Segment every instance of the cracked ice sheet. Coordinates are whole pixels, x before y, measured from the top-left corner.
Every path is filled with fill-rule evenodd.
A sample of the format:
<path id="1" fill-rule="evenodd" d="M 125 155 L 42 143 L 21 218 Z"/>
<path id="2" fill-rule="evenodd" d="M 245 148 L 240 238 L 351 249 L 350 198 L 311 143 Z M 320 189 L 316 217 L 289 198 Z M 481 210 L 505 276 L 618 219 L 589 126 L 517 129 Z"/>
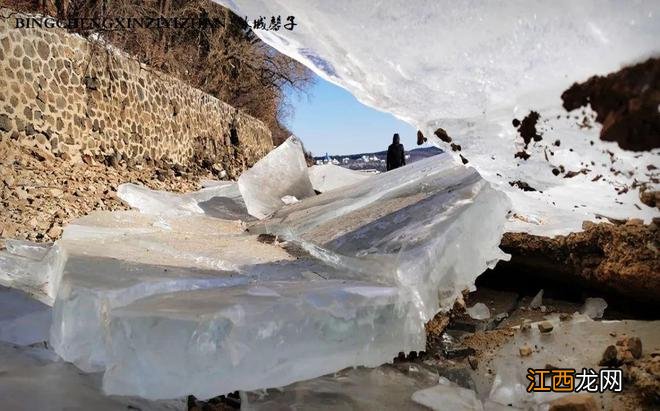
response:
<path id="1" fill-rule="evenodd" d="M 581 230 L 582 221 L 595 219 L 597 214 L 616 218 L 639 217 L 649 221 L 658 212 L 640 202 L 634 190 L 619 196 L 613 188 L 648 179 L 644 172 L 647 164 L 658 165 L 657 155 L 660 150 L 638 154 L 621 150 L 613 143 L 601 142 L 598 137 L 600 126 L 581 130 L 574 118 L 566 119 L 559 95 L 574 82 L 583 81 L 595 74 L 603 75 L 660 52 L 660 3 L 652 0 L 629 2 L 591 0 L 578 2 L 568 0 L 497 3 L 482 0 L 467 4 L 447 1 L 425 1 L 412 8 L 409 1 L 398 0 L 376 3 L 344 0 L 331 2 L 320 0 L 248 0 L 239 2 L 216 0 L 249 19 L 267 15 L 294 16 L 297 24 L 293 30 L 255 30 L 255 34 L 271 46 L 308 66 L 320 76 L 348 90 L 362 103 L 390 113 L 420 129 L 431 142 L 447 150 L 448 146 L 432 134 L 440 126 L 462 147 L 461 154 L 488 180 L 511 197 L 516 217 L 510 220 L 506 231 L 524 231 L 541 235 L 554 235 Z M 533 157 L 526 161 L 513 158 L 524 144 L 511 125 L 512 118 L 521 119 L 531 110 L 537 110 L 545 121 L 543 141 L 531 143 L 528 153 Z M 566 170 L 579 171 L 585 165 L 591 170 L 588 174 L 566 179 L 551 173 L 553 166 L 563 165 Z M 507 184 L 521 179 L 543 193 L 522 191 Z M 605 150 L 612 151 L 618 162 L 612 166 L 622 174 L 610 171 L 610 161 L 601 161 Z M 545 162 L 544 149 L 550 149 L 556 153 Z M 593 185 L 590 180 L 600 173 L 603 180 Z M 562 140 L 560 148 L 551 145 L 556 139 Z"/>
<path id="2" fill-rule="evenodd" d="M 374 367 L 395 357 L 397 353 L 423 347 L 424 326 L 409 312 L 415 307 L 402 301 L 396 288 L 369 283 L 339 280 L 273 282 L 217 289 L 198 290 L 159 295 L 143 299 L 111 312 L 109 365 L 104 376 L 103 387 L 108 394 L 136 394 L 146 398 L 171 398 L 188 394 L 206 398 L 237 390 L 249 390 L 286 385 L 296 381 L 312 378 L 350 366 L 362 365 Z"/>
<path id="3" fill-rule="evenodd" d="M 72 365 L 61 362 L 53 352 L 44 348 L 28 347 L 18 347 L 0 342 L 0 396 L 4 408 L 14 410 L 102 410 L 113 411 L 121 409 L 128 409 L 173 411 L 186 409 L 185 401 L 179 400 L 154 402 L 138 398 L 111 396 L 106 396 L 101 390 L 100 375 L 83 375 Z"/>
<path id="4" fill-rule="evenodd" d="M 315 165 L 309 168 L 309 176 L 314 190 L 323 193 L 332 190 L 359 183 L 373 176 L 375 174 L 352 170 L 331 164 L 326 164 L 322 165 Z"/>
<path id="5" fill-rule="evenodd" d="M 470 288 L 479 274 L 505 256 L 498 247 L 504 224 L 504 217 L 509 205 L 505 196 L 494 190 L 472 169 L 457 165 L 447 154 L 441 154 L 392 171 L 374 176 L 359 184 L 332 191 L 281 209 L 270 218 L 252 226 L 251 231 L 273 233 L 298 242 L 313 255 L 331 264 L 356 271 L 366 278 L 376 279 L 402 287 L 417 301 L 419 321 L 424 323 L 434 316 L 439 308 L 448 309 L 462 290 Z"/>

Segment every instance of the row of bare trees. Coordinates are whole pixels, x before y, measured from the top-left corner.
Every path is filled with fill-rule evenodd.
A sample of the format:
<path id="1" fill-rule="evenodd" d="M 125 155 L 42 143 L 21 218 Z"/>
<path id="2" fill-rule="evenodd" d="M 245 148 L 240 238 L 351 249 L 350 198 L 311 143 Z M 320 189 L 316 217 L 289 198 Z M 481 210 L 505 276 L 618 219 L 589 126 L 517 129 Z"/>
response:
<path id="1" fill-rule="evenodd" d="M 138 28 L 103 31 L 103 37 L 117 47 L 129 53 L 150 66 L 173 75 L 202 90 L 264 121 L 272 131 L 275 143 L 279 144 L 290 134 L 284 123 L 291 111 L 287 96 L 303 92 L 312 84 L 313 76 L 309 70 L 297 62 L 277 52 L 259 40 L 244 20 L 223 7 L 209 0 L 6 0 L 4 4 L 17 10 L 39 12 L 65 19 L 100 17 L 151 17 L 212 19 L 216 24 L 208 25 L 191 24 L 181 28 Z M 83 34 L 91 34 L 89 29 Z"/>

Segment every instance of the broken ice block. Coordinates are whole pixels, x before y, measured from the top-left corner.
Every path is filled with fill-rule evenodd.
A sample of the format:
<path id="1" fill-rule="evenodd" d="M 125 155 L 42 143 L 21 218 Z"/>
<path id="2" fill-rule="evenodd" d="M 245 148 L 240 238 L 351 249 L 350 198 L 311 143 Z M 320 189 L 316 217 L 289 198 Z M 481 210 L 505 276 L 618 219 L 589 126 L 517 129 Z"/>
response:
<path id="1" fill-rule="evenodd" d="M 540 308 L 542 305 L 542 300 L 544 292 L 544 291 L 545 290 L 541 289 L 530 302 L 529 307 L 534 309 L 536 308 Z"/>
<path id="2" fill-rule="evenodd" d="M 354 184 L 358 184 L 376 174 L 352 170 L 332 164 L 325 164 L 323 165 L 315 165 L 309 168 L 309 176 L 314 190 L 322 193 Z"/>
<path id="3" fill-rule="evenodd" d="M 482 320 L 490 318 L 490 311 L 486 305 L 482 303 L 478 303 L 466 309 L 467 314 L 472 318 L 478 320 Z"/>
<path id="4" fill-rule="evenodd" d="M 259 280 L 279 280 L 304 278 L 303 271 L 318 269 L 306 260 L 296 259 L 281 247 L 261 242 L 253 235 L 244 235 L 240 223 L 199 216 L 153 216 L 130 212 L 97 212 L 77 220 L 65 229 L 63 238 L 58 244 L 70 255 L 61 275 L 62 279 L 54 308 L 54 319 L 51 331 L 51 344 L 60 356 L 86 371 L 98 371 L 104 369 L 106 356 L 105 331 L 110 311 L 144 297 L 175 291 L 214 287 L 226 287 Z M 296 269 L 287 264 L 294 261 L 298 263 Z"/>
<path id="5" fill-rule="evenodd" d="M 60 275 L 66 256 L 58 246 L 39 247 L 29 246 L 25 244 L 11 243 L 6 251 L 0 251 L 0 285 L 21 290 L 36 299 L 48 305 L 52 305 L 59 282 Z M 11 251 L 19 253 L 12 255 Z"/>
<path id="6" fill-rule="evenodd" d="M 186 409 L 185 401 L 179 400 L 153 402 L 138 398 L 107 396 L 100 390 L 100 375 L 84 375 L 72 365 L 59 361 L 52 351 L 41 348 L 25 347 L 17 347 L 0 343 L 0 394 L 3 409 L 13 410 L 88 410 L 111 411 L 133 409 L 148 411 L 173 411 Z"/>
<path id="7" fill-rule="evenodd" d="M 51 307 L 41 302 L 30 297 L 19 290 L 7 288 L 0 286 L 0 341 L 21 345 L 28 345 L 40 342 L 47 341 L 51 322 Z"/>
<path id="8" fill-rule="evenodd" d="M 315 195 L 308 173 L 307 166 L 301 142 L 296 137 L 292 136 L 268 154 L 240 176 L 238 180 L 238 186 L 246 205 L 249 214 L 257 218 L 262 219 L 276 211 L 285 205 L 282 201 L 283 197 L 288 195 L 293 196 L 300 200 Z"/>
<path id="9" fill-rule="evenodd" d="M 404 351 L 419 347 L 423 340 L 423 324 L 408 312 L 415 307 L 399 299 L 399 292 L 396 288 L 367 283 L 333 280 L 276 282 L 234 287 L 180 292 L 149 297 L 111 311 L 109 338 L 110 352 L 103 385 L 106 392 L 113 394 L 136 394 L 146 398 L 172 398 L 189 394 L 204 398 L 238 390 L 249 390 L 286 385 L 296 381 L 312 378 L 349 366 L 376 366 Z"/>
<path id="10" fill-rule="evenodd" d="M 440 377 L 440 384 L 414 392 L 412 396 L 412 400 L 419 404 L 423 405 L 432 410 L 437 411 L 451 410 L 462 411 L 483 411 L 483 404 L 477 397 L 475 391 L 461 387 L 443 377 Z"/>
<path id="11" fill-rule="evenodd" d="M 156 214 L 173 216 L 178 215 L 203 214 L 204 210 L 199 204 L 216 197 L 235 198 L 236 183 L 230 182 L 217 182 L 219 183 L 195 192 L 182 194 L 163 191 L 153 190 L 140 185 L 129 183 L 119 185 L 117 192 L 118 197 L 124 201 L 132 207 L 139 209 L 141 213 L 150 214 Z"/>
<path id="12" fill-rule="evenodd" d="M 373 410 L 393 411 L 406 410 L 416 410 L 423 411 L 427 409 L 411 401 L 411 396 L 415 391 L 435 385 L 438 381 L 437 371 L 428 368 L 421 364 L 401 364 L 387 365 L 371 369 L 361 367 L 342 370 L 336 373 L 296 383 L 282 388 L 252 392 L 241 392 L 241 409 L 247 411 L 292 410 L 332 411 Z"/>
<path id="13" fill-rule="evenodd" d="M 441 154 L 365 180 L 361 183 L 330 191 L 279 210 L 270 218 L 251 227 L 251 232 L 266 232 L 299 242 L 316 257 L 335 265 L 359 272 L 365 278 L 376 278 L 399 285 L 416 297 L 421 321 L 429 321 L 440 307 L 449 309 L 462 290 L 470 287 L 478 275 L 505 255 L 498 247 L 504 225 L 508 201 L 504 195 L 494 190 L 474 170 L 457 164 L 446 154 Z"/>
<path id="14" fill-rule="evenodd" d="M 72 255 L 67 262 L 59 292 L 53 308 L 53 323 L 50 334 L 50 343 L 55 351 L 65 360 L 73 363 L 85 372 L 102 371 L 106 363 L 105 326 L 108 322 L 108 316 L 113 308 L 123 306 L 143 297 L 161 293 L 202 288 L 230 286 L 247 282 L 248 278 L 237 273 L 168 266 L 144 264 L 104 257 L 92 257 Z"/>
<path id="15" fill-rule="evenodd" d="M 604 299 L 600 298 L 587 298 L 580 312 L 585 315 L 592 319 L 597 319 L 602 318 L 606 309 L 608 305 Z"/>

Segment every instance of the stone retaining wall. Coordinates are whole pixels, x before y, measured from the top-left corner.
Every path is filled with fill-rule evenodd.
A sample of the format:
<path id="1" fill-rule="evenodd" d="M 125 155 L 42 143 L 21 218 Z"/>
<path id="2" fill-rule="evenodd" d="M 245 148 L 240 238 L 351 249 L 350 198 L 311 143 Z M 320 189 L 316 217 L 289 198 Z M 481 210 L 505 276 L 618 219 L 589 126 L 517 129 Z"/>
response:
<path id="1" fill-rule="evenodd" d="M 176 79 L 147 67 L 126 54 L 58 28 L 16 28 L 16 14 L 7 9 L 0 9 L 1 15 L 13 17 L 0 19 L 0 133 L 2 140 L 33 146 L 45 153 L 76 161 L 88 156 L 113 162 L 123 159 L 132 163 L 148 159 L 185 165 L 195 162 L 215 164 L 234 176 L 270 151 L 273 145 L 270 131 L 264 124 L 217 99 Z"/>

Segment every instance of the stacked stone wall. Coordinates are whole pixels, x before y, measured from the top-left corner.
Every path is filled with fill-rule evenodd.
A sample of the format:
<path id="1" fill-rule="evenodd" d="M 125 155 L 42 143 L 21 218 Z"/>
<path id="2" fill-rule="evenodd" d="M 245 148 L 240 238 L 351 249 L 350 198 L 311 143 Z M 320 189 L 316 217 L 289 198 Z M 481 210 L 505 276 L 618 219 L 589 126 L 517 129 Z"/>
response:
<path id="1" fill-rule="evenodd" d="M 6 9 L 0 9 L 4 18 L 0 20 L 0 135 L 2 140 L 35 147 L 41 152 L 73 161 L 84 160 L 87 156 L 113 162 L 124 160 L 128 162 L 160 161 L 184 165 L 194 162 L 223 167 L 233 177 L 269 152 L 273 145 L 270 131 L 263 123 L 219 100 L 174 78 L 141 64 L 132 57 L 96 41 L 92 41 L 58 28 L 16 28 L 16 17 L 25 17 Z"/>

